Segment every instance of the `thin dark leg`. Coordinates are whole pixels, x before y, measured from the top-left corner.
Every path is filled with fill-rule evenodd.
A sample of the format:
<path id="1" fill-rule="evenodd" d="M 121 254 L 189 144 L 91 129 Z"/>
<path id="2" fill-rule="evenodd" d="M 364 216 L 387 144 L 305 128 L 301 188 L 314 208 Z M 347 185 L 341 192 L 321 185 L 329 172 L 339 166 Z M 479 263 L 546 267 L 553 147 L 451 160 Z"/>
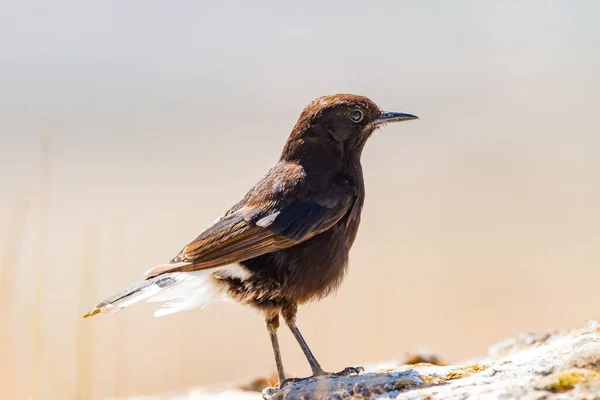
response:
<path id="1" fill-rule="evenodd" d="M 286 323 L 296 339 L 300 346 L 312 370 L 313 376 L 321 375 L 325 375 L 327 374 L 322 368 L 310 349 L 296 325 L 296 315 L 297 307 L 294 303 L 294 305 L 286 307 L 282 312 L 284 318 Z"/>
<path id="2" fill-rule="evenodd" d="M 325 375 L 327 374 L 322 368 L 310 349 L 300 332 L 298 328 L 294 322 L 292 322 L 287 324 L 289 328 L 298 342 L 305 355 L 312 370 L 313 375 Z"/>
<path id="3" fill-rule="evenodd" d="M 276 363 L 278 375 L 279 383 L 283 382 L 286 379 L 282 361 L 280 349 L 277 334 L 277 330 L 279 326 L 279 314 L 273 315 L 267 315 L 266 320 L 267 329 L 269 333 L 271 341 Z"/>

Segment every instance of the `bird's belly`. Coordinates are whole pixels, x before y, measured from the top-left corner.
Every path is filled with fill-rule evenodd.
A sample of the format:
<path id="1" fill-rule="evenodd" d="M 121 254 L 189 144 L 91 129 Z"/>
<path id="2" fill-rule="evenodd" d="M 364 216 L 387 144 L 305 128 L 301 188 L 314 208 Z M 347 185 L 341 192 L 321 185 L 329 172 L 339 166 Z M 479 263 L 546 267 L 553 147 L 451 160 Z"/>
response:
<path id="1" fill-rule="evenodd" d="M 349 246 L 346 239 L 345 225 L 342 223 L 323 233 L 293 247 L 245 261 L 241 263 L 251 274 L 245 279 L 230 283 L 230 294 L 235 300 L 261 307 L 276 307 L 289 302 L 302 303 L 323 297 L 330 293 L 338 287 L 344 275 L 348 259 Z"/>

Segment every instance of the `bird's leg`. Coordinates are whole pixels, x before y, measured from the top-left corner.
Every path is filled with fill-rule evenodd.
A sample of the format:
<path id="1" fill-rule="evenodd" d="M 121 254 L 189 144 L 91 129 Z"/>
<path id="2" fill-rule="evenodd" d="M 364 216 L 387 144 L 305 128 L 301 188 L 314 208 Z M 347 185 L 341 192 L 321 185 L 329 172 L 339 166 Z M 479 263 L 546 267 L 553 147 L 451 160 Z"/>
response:
<path id="1" fill-rule="evenodd" d="M 267 329 L 269 333 L 273 350 L 276 363 L 279 383 L 283 382 L 286 379 L 282 361 L 278 338 L 277 335 L 277 330 L 279 326 L 279 309 L 276 314 L 268 313 L 266 317 L 266 321 Z"/>
<path id="2" fill-rule="evenodd" d="M 324 371 L 310 349 L 296 325 L 297 304 L 289 304 L 282 309 L 283 318 L 299 344 L 312 370 L 312 374 L 311 378 L 315 376 L 320 376 L 327 375 L 331 377 L 347 376 L 353 374 L 359 374 L 365 370 L 361 367 L 348 367 L 341 371 L 336 373 L 328 373 Z M 289 378 L 284 381 L 280 381 L 280 388 L 289 383 L 298 382 L 308 378 Z"/>
<path id="3" fill-rule="evenodd" d="M 313 354 L 310 349 L 296 325 L 297 304 L 292 304 L 287 306 L 282 310 L 282 314 L 284 318 L 287 325 L 293 334 L 301 348 L 312 370 L 313 376 L 324 375 L 328 375 L 321 367 L 319 363 Z"/>

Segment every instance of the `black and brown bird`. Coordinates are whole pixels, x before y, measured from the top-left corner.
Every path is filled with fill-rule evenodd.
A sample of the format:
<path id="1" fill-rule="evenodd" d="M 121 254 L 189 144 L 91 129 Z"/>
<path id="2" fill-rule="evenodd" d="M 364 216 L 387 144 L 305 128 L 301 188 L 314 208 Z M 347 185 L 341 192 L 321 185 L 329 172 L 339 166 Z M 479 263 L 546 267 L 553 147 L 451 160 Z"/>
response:
<path id="1" fill-rule="evenodd" d="M 304 109 L 284 146 L 280 159 L 244 197 L 185 247 L 174 259 L 147 272 L 143 281 L 101 302 L 84 317 L 115 312 L 141 300 L 165 302 L 164 306 L 155 312 L 155 317 L 205 305 L 212 300 L 227 298 L 253 307 L 264 313 L 275 357 L 280 384 L 286 378 L 278 344 L 277 331 L 280 313 L 305 354 L 314 375 L 326 374 L 307 345 L 296 325 L 296 314 L 298 305 L 325 297 L 339 286 L 345 273 L 350 249 L 356 237 L 365 196 L 365 191 L 360 157 L 366 141 L 376 129 L 387 123 L 415 119 L 411 114 L 383 111 L 367 97 L 348 94 L 337 94 L 317 98 Z"/>

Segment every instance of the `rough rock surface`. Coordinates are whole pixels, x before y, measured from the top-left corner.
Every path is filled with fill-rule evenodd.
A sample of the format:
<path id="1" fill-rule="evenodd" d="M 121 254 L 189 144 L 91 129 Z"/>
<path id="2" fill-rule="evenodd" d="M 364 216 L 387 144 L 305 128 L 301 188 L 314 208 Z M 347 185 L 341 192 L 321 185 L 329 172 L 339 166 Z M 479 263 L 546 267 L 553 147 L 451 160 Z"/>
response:
<path id="1" fill-rule="evenodd" d="M 319 377 L 290 384 L 279 390 L 265 390 L 262 396 L 274 400 L 302 399 L 306 400 L 327 399 L 488 399 L 573 399 L 600 400 L 600 323 L 591 320 L 586 328 L 567 332 L 551 332 L 543 334 L 526 333 L 492 346 L 487 356 L 471 362 L 442 366 L 423 363 L 408 365 L 389 364 L 384 368 L 375 366 L 358 375 L 331 378 Z M 211 391 L 198 389 L 180 395 L 136 398 L 140 400 L 174 399 L 181 400 L 236 399 L 261 400 L 261 394 L 257 392 L 238 390 Z"/>

